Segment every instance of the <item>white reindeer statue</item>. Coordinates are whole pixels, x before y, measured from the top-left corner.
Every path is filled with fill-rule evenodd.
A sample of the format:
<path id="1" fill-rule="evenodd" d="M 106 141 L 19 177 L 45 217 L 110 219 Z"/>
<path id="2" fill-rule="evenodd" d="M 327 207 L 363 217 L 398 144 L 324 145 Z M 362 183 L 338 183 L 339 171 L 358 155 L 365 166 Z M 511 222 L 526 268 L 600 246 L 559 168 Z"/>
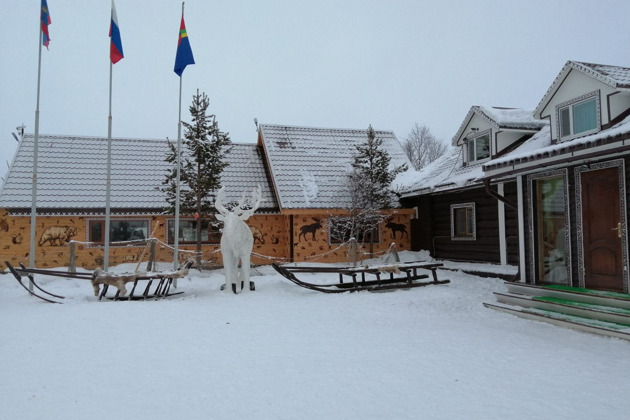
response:
<path id="1" fill-rule="evenodd" d="M 245 207 L 245 194 L 231 212 L 222 205 L 224 197 L 224 186 L 219 190 L 215 202 L 215 207 L 219 213 L 215 215 L 218 220 L 223 221 L 224 225 L 220 242 L 225 272 L 226 283 L 220 287 L 223 291 L 230 283 L 233 292 L 237 294 L 240 285 L 240 291 L 246 290 L 247 286 L 253 291 L 255 285 L 249 281 L 250 271 L 250 262 L 254 239 L 251 230 L 245 222 L 255 211 L 259 207 L 261 200 L 261 187 L 253 190 L 251 206 Z M 238 268 L 239 260 L 241 265 L 240 272 Z"/>

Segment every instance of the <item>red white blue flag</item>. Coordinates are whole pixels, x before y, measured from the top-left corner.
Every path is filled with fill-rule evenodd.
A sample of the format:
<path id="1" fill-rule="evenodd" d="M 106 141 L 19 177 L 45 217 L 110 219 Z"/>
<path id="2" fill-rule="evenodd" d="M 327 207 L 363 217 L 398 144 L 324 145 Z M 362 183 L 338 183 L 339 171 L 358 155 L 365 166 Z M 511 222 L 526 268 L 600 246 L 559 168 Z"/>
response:
<path id="1" fill-rule="evenodd" d="M 51 20 L 46 0 L 41 0 L 41 12 L 40 17 L 41 25 L 42 41 L 42 45 L 48 48 L 50 40 L 48 27 L 51 23 Z"/>
<path id="2" fill-rule="evenodd" d="M 121 60 L 124 56 L 120 33 L 117 18 L 115 6 L 114 1 L 112 0 L 111 17 L 110 31 L 109 35 L 111 39 L 110 52 L 110 56 L 112 64 L 114 64 Z"/>

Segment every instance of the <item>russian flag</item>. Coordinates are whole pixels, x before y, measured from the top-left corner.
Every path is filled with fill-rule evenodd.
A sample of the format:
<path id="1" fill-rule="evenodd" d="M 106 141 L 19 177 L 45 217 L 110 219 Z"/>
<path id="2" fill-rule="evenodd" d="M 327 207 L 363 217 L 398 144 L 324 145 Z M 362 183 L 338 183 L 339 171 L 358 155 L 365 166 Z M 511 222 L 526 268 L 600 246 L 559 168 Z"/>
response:
<path id="1" fill-rule="evenodd" d="M 43 45 L 48 48 L 50 40 L 48 27 L 51 23 L 51 20 L 46 0 L 41 0 L 41 11 L 40 18 L 41 22 L 42 42 Z"/>
<path id="2" fill-rule="evenodd" d="M 112 0 L 111 19 L 110 31 L 109 35 L 111 39 L 110 52 L 110 56 L 112 64 L 114 64 L 121 60 L 124 56 L 123 51 L 121 38 L 118 24 L 116 11 L 115 7 L 114 0 Z"/>

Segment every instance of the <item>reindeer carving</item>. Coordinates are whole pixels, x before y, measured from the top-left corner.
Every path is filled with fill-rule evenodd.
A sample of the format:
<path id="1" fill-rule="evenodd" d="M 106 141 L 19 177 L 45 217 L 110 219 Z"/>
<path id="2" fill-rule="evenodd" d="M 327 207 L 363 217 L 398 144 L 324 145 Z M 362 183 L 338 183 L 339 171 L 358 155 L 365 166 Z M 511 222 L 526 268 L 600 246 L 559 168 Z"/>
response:
<path id="1" fill-rule="evenodd" d="M 321 220 L 322 219 L 313 217 L 314 223 L 308 225 L 304 225 L 300 227 L 300 232 L 298 238 L 299 242 L 300 241 L 302 236 L 304 237 L 304 240 L 307 240 L 307 233 L 311 233 L 312 237 L 312 240 L 315 240 L 315 234 L 317 230 L 322 228 Z"/>
<path id="2" fill-rule="evenodd" d="M 224 290 L 230 284 L 233 292 L 243 291 L 254 285 L 249 282 L 251 254 L 254 240 L 252 232 L 245 222 L 255 211 L 259 207 L 261 199 L 261 190 L 260 186 L 252 192 L 253 202 L 248 210 L 245 205 L 245 194 L 231 212 L 225 208 L 222 203 L 224 196 L 224 186 L 219 190 L 215 202 L 215 207 L 219 213 L 214 216 L 219 220 L 224 222 L 224 226 L 220 242 L 225 272 L 226 282 L 220 289 Z M 239 272 L 239 260 L 241 265 Z"/>
<path id="3" fill-rule="evenodd" d="M 390 217 L 386 219 L 386 224 L 385 226 L 390 229 L 392 234 L 392 238 L 396 239 L 396 232 L 401 232 L 401 240 L 405 234 L 408 238 L 408 235 L 405 224 L 394 223 L 392 217 Z"/>

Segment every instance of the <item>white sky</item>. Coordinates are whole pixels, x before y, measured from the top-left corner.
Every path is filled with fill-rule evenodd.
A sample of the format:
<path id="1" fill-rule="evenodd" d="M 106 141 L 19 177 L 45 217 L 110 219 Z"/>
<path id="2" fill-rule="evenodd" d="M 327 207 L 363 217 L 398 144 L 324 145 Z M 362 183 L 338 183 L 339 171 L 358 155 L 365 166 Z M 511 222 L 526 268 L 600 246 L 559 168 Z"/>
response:
<path id="1" fill-rule="evenodd" d="M 568 59 L 630 67 L 630 3 L 626 0 L 487 0 L 483 1 L 353 0 L 284 1 L 190 0 L 186 2 L 186 25 L 197 64 L 185 69 L 183 81 L 183 120 L 189 120 L 188 107 L 196 88 L 207 93 L 221 129 L 230 133 L 233 142 L 256 142 L 254 118 L 263 123 L 340 128 L 365 128 L 371 123 L 375 128 L 393 130 L 402 142 L 415 122 L 428 125 L 436 137 L 450 141 L 472 105 L 534 108 Z M 50 50 L 43 49 L 39 133 L 107 136 L 110 0 L 48 0 L 52 20 Z M 179 79 L 173 71 L 182 2 L 173 0 L 116 0 L 116 5 L 125 58 L 114 66 L 113 135 L 119 137 L 176 139 Z M 35 117 L 39 12 L 40 0 L 3 0 L 0 4 L 0 58 L 0 175 L 4 174 L 17 145 L 10 133 L 24 122 L 27 132 L 33 132 Z"/>

